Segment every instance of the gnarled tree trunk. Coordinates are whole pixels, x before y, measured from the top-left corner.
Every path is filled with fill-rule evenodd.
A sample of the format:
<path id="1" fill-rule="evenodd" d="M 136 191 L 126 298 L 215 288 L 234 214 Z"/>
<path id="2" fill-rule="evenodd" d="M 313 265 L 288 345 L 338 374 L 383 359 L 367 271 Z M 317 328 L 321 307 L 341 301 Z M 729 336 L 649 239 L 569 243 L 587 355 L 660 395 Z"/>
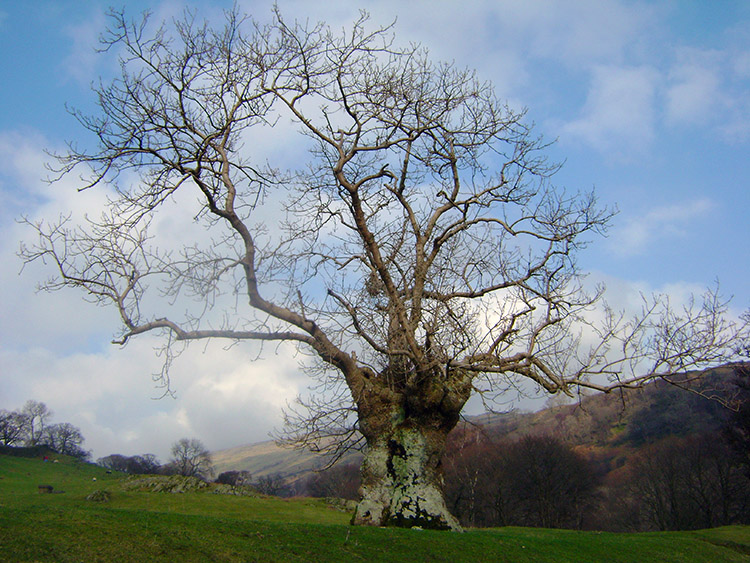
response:
<path id="1" fill-rule="evenodd" d="M 377 401 L 372 394 L 358 404 L 360 428 L 367 440 L 367 448 L 361 470 L 362 476 L 361 499 L 351 523 L 358 525 L 391 526 L 462 530 L 457 520 L 449 511 L 444 500 L 442 462 L 448 434 L 456 425 L 460 411 L 469 396 L 470 383 L 447 377 L 440 386 L 430 381 L 431 390 L 415 389 L 403 393 L 377 394 Z"/>

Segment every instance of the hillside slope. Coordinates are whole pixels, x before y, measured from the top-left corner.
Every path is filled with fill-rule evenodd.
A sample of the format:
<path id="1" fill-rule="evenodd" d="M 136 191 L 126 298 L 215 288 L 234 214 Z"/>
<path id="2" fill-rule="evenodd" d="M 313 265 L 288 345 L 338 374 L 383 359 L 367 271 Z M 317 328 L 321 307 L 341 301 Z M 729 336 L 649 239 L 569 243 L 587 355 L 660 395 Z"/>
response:
<path id="1" fill-rule="evenodd" d="M 600 448 L 624 446 L 635 448 L 668 435 L 682 436 L 715 430 L 723 423 L 729 412 L 716 398 L 730 403 L 736 390 L 733 381 L 735 370 L 731 365 L 707 371 L 699 384 L 692 385 L 692 393 L 662 381 L 652 383 L 639 390 L 588 396 L 572 404 L 551 407 L 535 412 L 490 413 L 468 418 L 454 432 L 470 429 L 478 429 L 492 439 L 514 440 L 527 435 L 549 435 L 558 437 L 573 445 Z M 212 453 L 217 473 L 230 470 L 248 470 L 255 478 L 278 474 L 290 480 L 296 480 L 310 474 L 325 463 L 321 456 L 312 452 L 281 448 L 271 441 L 225 449 Z M 360 459 L 353 453 L 344 462 L 351 463 Z"/>
<path id="2" fill-rule="evenodd" d="M 315 453 L 282 448 L 271 441 L 257 443 L 239 446 L 211 453 L 216 473 L 232 470 L 243 470 L 248 471 L 255 477 L 261 477 L 280 474 L 286 477 L 292 477 L 310 472 L 319 467 L 321 460 Z"/>

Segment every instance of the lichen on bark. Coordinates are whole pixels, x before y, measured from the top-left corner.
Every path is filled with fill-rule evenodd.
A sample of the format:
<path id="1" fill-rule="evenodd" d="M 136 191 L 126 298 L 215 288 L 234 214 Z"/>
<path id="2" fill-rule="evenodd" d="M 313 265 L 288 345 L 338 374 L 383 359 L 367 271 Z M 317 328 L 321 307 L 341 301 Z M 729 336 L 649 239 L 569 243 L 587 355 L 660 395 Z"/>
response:
<path id="1" fill-rule="evenodd" d="M 381 431 L 370 440 L 362 466 L 362 498 L 352 520 L 353 524 L 461 530 L 458 521 L 450 514 L 444 501 L 441 459 L 444 452 L 447 433 L 452 426 L 430 424 L 428 420 L 402 416 L 394 418 L 392 409 L 388 412 L 382 412 L 377 424 L 371 424 Z M 396 422 L 388 429 L 383 428 L 384 422 Z"/>

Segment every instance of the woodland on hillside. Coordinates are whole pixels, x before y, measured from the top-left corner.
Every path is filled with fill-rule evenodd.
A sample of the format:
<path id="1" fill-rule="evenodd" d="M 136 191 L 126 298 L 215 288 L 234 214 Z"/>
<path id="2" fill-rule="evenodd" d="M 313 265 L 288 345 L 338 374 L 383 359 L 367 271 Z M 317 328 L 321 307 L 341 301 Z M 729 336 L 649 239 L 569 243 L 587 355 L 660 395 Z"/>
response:
<path id="1" fill-rule="evenodd" d="M 750 523 L 750 369 L 747 364 L 714 370 L 689 392 L 659 381 L 633 394 L 591 396 L 576 404 L 551 407 L 537 413 L 510 413 L 486 416 L 459 426 L 451 435 L 444 467 L 447 505 L 464 526 L 527 526 L 622 531 L 681 530 Z M 299 482 L 287 492 L 357 499 L 358 471 L 356 464 L 339 465 Z"/>

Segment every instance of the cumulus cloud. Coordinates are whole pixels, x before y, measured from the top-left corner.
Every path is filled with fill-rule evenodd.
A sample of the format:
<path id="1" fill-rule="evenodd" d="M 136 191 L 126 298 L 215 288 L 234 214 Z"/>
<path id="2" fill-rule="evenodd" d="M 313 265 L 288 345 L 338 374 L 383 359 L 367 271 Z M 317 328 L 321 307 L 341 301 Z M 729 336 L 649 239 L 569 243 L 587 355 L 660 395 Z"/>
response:
<path id="1" fill-rule="evenodd" d="M 667 237 L 681 237 L 685 235 L 692 222 L 706 215 L 716 206 L 709 198 L 700 198 L 690 201 L 656 207 L 644 214 L 627 218 L 623 221 L 623 226 L 615 229 L 609 240 L 610 246 L 614 252 L 622 256 L 632 256 L 645 253 L 652 249 L 659 239 Z"/>
<path id="2" fill-rule="evenodd" d="M 19 276 L 20 261 L 15 255 L 20 241 L 33 237 L 33 231 L 7 217 L 0 226 L 0 259 L 9 266 L 0 271 L 0 283 L 11 298 L 0 301 L 0 317 L 7 321 L 0 326 L 0 394 L 3 400 L 2 408 L 18 408 L 29 398 L 43 401 L 56 412 L 56 421 L 68 421 L 80 427 L 96 457 L 114 452 L 129 454 L 151 451 L 165 457 L 172 442 L 184 436 L 197 436 L 213 449 L 267 439 L 269 431 L 281 423 L 281 408 L 294 399 L 307 384 L 290 347 L 269 348 L 260 361 L 254 344 L 225 349 L 218 343 L 190 346 L 172 365 L 172 384 L 177 397 L 153 400 L 164 392 L 155 386 L 151 376 L 161 370 L 162 360 L 154 351 L 163 343 L 157 335 L 141 336 L 122 349 L 109 343 L 119 323 L 116 311 L 86 303 L 79 292 L 35 293 L 35 284 L 51 275 L 50 265 L 32 264 Z M 47 158 L 42 148 L 50 143 L 38 134 L 0 133 L 0 177 L 2 195 L 15 199 L 14 212 L 55 219 L 59 213 L 70 214 L 78 221 L 103 207 L 106 189 L 78 192 L 75 174 L 50 187 L 41 180 Z M 177 198 L 154 226 L 163 234 L 188 233 L 197 228 L 190 214 L 177 212 L 191 203 Z M 165 242 L 172 247 L 185 240 L 174 235 Z"/>
<path id="3" fill-rule="evenodd" d="M 23 351 L 0 349 L 0 357 L 5 368 L 0 381 L 4 399 L 3 408 L 19 408 L 28 397 L 42 401 L 55 411 L 55 420 L 71 422 L 80 427 L 96 457 L 115 452 L 131 455 L 148 451 L 165 457 L 172 442 L 183 437 L 199 437 L 210 449 L 221 449 L 239 444 L 267 440 L 270 430 L 281 425 L 282 408 L 296 397 L 306 382 L 290 350 L 256 361 L 252 345 L 225 349 L 218 343 L 190 347 L 175 363 L 171 372 L 171 386 L 175 397 L 164 396 L 164 390 L 153 383 L 151 375 L 160 371 L 160 360 L 153 350 L 162 344 L 157 337 L 146 337 L 134 341 L 123 349 L 113 346 L 94 353 L 57 354 L 43 348 Z"/>
<path id="4" fill-rule="evenodd" d="M 104 201 L 104 193 L 91 191 L 78 194 L 68 179 L 52 187 L 42 180 L 46 174 L 45 165 L 48 159 L 42 148 L 50 145 L 43 136 L 32 133 L 9 132 L 0 135 L 0 194 L 6 203 L 0 216 L 0 258 L 6 266 L 0 272 L 0 283 L 8 295 L 15 296 L 2 302 L 2 318 L 23 320 L 16 323 L 2 323 L 0 330 L 0 340 L 6 345 L 28 348 L 41 345 L 56 350 L 78 347 L 86 343 L 92 332 L 85 327 L 98 326 L 107 318 L 111 319 L 108 313 L 94 307 L 81 311 L 79 295 L 75 299 L 65 298 L 58 294 L 52 295 L 35 293 L 36 285 L 49 277 L 51 271 L 40 264 L 29 265 L 24 275 L 20 275 L 22 264 L 16 255 L 21 240 L 33 241 L 33 231 L 15 220 L 20 216 L 28 216 L 32 220 L 42 216 L 54 220 L 61 214 L 82 217 L 89 210 L 94 209 Z"/>

